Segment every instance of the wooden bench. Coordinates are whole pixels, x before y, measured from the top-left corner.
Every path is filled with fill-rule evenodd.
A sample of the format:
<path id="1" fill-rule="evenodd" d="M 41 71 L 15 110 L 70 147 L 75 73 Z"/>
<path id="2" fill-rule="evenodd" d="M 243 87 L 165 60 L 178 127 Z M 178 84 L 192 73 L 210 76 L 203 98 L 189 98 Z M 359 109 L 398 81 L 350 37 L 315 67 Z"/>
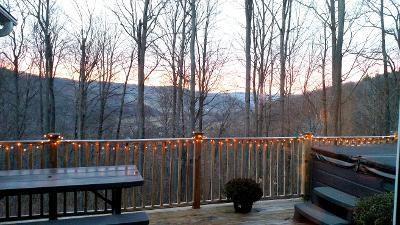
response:
<path id="1" fill-rule="evenodd" d="M 149 225 L 149 218 L 145 212 L 137 212 L 135 213 L 130 213 L 115 215 L 100 215 L 84 217 L 70 218 L 56 220 L 52 220 L 42 221 L 44 220 L 37 221 L 33 221 L 22 223 L 17 223 L 17 225 Z"/>

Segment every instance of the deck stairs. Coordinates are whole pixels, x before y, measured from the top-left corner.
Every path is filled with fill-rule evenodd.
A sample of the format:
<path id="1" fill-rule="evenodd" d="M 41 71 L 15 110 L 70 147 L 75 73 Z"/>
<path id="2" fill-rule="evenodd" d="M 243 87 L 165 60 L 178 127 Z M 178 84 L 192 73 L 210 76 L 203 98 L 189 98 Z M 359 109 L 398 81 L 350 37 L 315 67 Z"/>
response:
<path id="1" fill-rule="evenodd" d="M 331 187 L 317 187 L 313 189 L 313 190 L 310 202 L 300 203 L 295 205 L 295 220 L 300 221 L 310 221 L 315 224 L 322 225 L 348 225 L 352 224 L 352 214 L 358 200 L 358 198 L 343 192 Z"/>

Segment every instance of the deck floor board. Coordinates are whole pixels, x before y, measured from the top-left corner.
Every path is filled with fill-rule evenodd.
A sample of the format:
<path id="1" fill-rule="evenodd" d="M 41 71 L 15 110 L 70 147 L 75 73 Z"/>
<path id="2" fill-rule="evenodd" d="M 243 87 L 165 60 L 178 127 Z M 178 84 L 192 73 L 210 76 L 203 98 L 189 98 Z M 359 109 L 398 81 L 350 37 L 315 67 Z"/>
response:
<path id="1" fill-rule="evenodd" d="M 175 224 L 180 225 L 192 224 L 197 225 L 228 225 L 226 224 L 239 225 L 249 224 L 256 225 L 260 224 L 277 225 L 311 225 L 308 223 L 300 223 L 293 221 L 294 205 L 302 201 L 298 199 L 291 200 L 274 200 L 260 201 L 255 204 L 251 213 L 247 214 L 240 214 L 234 213 L 233 205 L 230 203 L 207 205 L 203 205 L 200 210 L 194 210 L 189 207 L 167 209 L 147 210 L 150 220 L 150 224 L 171 225 Z"/>

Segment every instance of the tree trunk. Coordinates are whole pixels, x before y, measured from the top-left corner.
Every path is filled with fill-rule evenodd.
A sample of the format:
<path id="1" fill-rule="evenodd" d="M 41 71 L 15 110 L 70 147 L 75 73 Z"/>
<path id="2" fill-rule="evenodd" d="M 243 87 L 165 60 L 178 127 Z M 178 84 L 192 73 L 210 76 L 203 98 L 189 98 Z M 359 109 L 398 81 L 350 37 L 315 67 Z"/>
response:
<path id="1" fill-rule="evenodd" d="M 133 50 L 130 56 L 130 62 L 129 67 L 127 73 L 125 77 L 125 82 L 124 80 L 123 88 L 120 105 L 119 112 L 117 128 L 116 133 L 116 139 L 119 139 L 120 137 L 120 132 L 122 119 L 124 107 L 125 102 L 125 98 L 127 89 L 127 81 L 128 83 L 130 73 L 133 65 L 133 61 L 134 57 L 133 56 L 134 53 Z"/>
<path id="2" fill-rule="evenodd" d="M 338 10 L 337 35 L 336 32 L 336 19 L 335 0 L 331 0 L 331 4 L 330 11 L 331 19 L 332 47 L 332 86 L 334 99 L 333 102 L 333 112 L 334 134 L 336 136 L 341 136 L 341 128 L 340 124 L 341 120 L 340 116 L 341 112 L 342 84 L 342 51 L 344 31 L 345 5 L 345 0 L 338 0 Z"/>
<path id="3" fill-rule="evenodd" d="M 379 15 L 380 13 L 381 33 L 381 44 L 383 60 L 384 74 L 384 94 L 385 108 L 384 131 L 384 135 L 386 135 L 390 134 L 391 126 L 391 121 L 390 102 L 389 85 L 388 64 L 388 58 L 386 50 L 385 30 L 384 15 L 384 4 L 383 0 L 380 0 L 380 10 Z"/>
<path id="4" fill-rule="evenodd" d="M 321 72 L 322 78 L 322 95 L 323 115 L 323 132 L 324 136 L 327 136 L 328 134 L 328 114 L 327 99 L 326 80 L 326 66 L 327 46 L 326 23 L 325 25 L 324 23 L 324 49 L 322 59 L 322 74 Z"/>
<path id="5" fill-rule="evenodd" d="M 185 50 L 186 36 L 186 18 L 187 14 L 186 10 L 186 5 L 187 1 L 185 0 L 183 6 L 183 20 L 181 30 L 181 39 L 179 56 L 178 65 L 178 78 L 177 103 L 177 125 L 178 129 L 177 134 L 180 138 L 181 137 L 185 136 L 185 131 L 183 103 L 183 93 L 184 65 Z"/>
<path id="6" fill-rule="evenodd" d="M 21 132 L 20 129 L 20 122 L 21 124 L 20 117 L 20 97 L 19 78 L 19 61 L 17 57 L 16 57 L 13 62 L 14 70 L 13 68 L 14 77 L 15 93 L 14 112 L 14 125 L 15 131 L 14 136 L 16 140 L 20 139 Z"/>
<path id="7" fill-rule="evenodd" d="M 196 126 L 196 115 L 195 109 L 196 101 L 195 96 L 196 92 L 195 88 L 196 78 L 196 68 L 195 49 L 195 45 L 196 33 L 197 29 L 196 22 L 197 18 L 196 17 L 196 0 L 191 0 L 191 29 L 190 50 L 190 60 L 191 66 L 190 87 L 190 132 L 195 132 Z"/>
<path id="8" fill-rule="evenodd" d="M 245 98 L 245 136 L 248 137 L 250 136 L 250 94 L 251 72 L 251 25 L 252 21 L 253 1 L 251 0 L 245 0 L 245 5 L 246 27 L 246 41 L 245 45 L 246 71 L 246 77 Z"/>
<path id="9" fill-rule="evenodd" d="M 280 106 L 280 114 L 281 122 L 280 126 L 281 130 L 281 135 L 284 136 L 287 134 L 286 129 L 286 114 L 285 107 L 286 89 L 285 85 L 286 81 L 286 64 L 288 44 L 290 30 L 291 14 L 292 0 L 283 0 L 282 13 L 282 17 L 280 31 L 280 102 L 279 100 Z"/>
<path id="10" fill-rule="evenodd" d="M 85 128 L 86 106 L 86 77 L 85 79 L 86 71 L 86 38 L 83 38 L 81 42 L 80 51 L 81 49 L 80 69 L 79 78 L 79 86 L 78 107 L 78 137 L 81 139 L 85 139 Z"/>
<path id="11" fill-rule="evenodd" d="M 144 4 L 143 17 L 143 23 L 139 22 L 138 37 L 138 125 L 139 123 L 138 132 L 138 138 L 142 139 L 145 138 L 145 113 L 144 92 L 144 88 L 145 76 L 144 72 L 145 62 L 145 56 L 147 41 L 147 31 L 148 15 L 149 0 L 146 0 Z"/>

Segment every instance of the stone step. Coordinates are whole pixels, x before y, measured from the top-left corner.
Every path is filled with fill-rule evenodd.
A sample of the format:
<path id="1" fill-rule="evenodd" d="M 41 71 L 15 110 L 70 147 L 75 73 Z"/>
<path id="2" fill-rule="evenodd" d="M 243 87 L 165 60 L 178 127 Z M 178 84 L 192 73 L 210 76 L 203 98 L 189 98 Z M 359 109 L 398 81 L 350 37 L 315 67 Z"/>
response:
<path id="1" fill-rule="evenodd" d="M 334 188 L 330 187 L 315 187 L 313 191 L 315 195 L 330 202 L 331 203 L 340 207 L 350 210 L 354 209 L 359 199 L 356 197 L 352 195 L 343 192 Z"/>
<path id="2" fill-rule="evenodd" d="M 327 211 L 323 209 L 316 206 L 309 202 L 305 202 L 307 203 L 300 203 L 295 205 L 295 219 L 300 220 L 298 219 L 302 217 L 318 225 L 348 225 L 351 223 L 350 222 L 334 215 Z"/>

